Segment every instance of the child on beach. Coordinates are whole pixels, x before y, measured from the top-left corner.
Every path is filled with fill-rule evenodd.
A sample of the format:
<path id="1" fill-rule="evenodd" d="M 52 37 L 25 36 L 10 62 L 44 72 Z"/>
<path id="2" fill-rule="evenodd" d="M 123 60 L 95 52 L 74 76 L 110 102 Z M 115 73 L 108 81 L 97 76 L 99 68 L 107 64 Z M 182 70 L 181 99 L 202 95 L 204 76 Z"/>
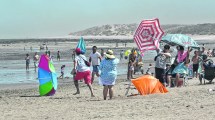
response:
<path id="1" fill-rule="evenodd" d="M 65 65 L 62 65 L 61 68 L 61 75 L 58 77 L 63 79 L 64 77 L 64 73 Z"/>

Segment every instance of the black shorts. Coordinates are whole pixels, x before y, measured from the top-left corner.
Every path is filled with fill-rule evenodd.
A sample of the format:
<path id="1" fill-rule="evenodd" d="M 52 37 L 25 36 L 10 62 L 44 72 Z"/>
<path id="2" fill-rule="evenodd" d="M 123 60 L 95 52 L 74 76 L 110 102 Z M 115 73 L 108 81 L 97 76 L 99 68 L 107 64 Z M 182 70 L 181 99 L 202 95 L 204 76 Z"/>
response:
<path id="1" fill-rule="evenodd" d="M 199 64 L 193 64 L 193 72 L 197 72 L 198 70 Z"/>
<path id="2" fill-rule="evenodd" d="M 165 73 L 165 69 L 159 68 L 155 68 L 155 75 L 157 79 L 160 79 L 158 80 L 162 83 L 165 83 L 166 82 L 164 78 Z"/>

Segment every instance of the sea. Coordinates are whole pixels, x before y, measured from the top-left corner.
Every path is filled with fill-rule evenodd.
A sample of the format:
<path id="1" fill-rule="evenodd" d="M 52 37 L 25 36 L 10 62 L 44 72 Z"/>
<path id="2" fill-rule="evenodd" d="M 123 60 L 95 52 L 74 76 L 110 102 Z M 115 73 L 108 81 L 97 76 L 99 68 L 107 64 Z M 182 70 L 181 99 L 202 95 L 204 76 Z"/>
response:
<path id="1" fill-rule="evenodd" d="M 25 60 L 1 60 L 0 63 L 0 74 L 1 78 L 0 80 L 0 84 L 8 84 L 27 83 L 38 83 L 38 69 L 35 71 L 33 63 L 33 61 L 31 61 L 29 70 L 26 70 L 25 65 Z M 58 61 L 54 59 L 53 62 L 57 75 L 58 76 L 60 76 L 60 69 L 61 65 L 66 65 L 65 70 L 65 77 L 69 77 L 69 79 L 72 79 L 72 75 L 70 73 L 73 67 L 73 60 L 71 59 L 64 60 Z M 118 76 L 119 75 L 127 74 L 127 64 L 128 60 L 124 59 L 122 60 L 120 60 L 120 62 L 117 68 L 118 72 Z M 147 61 L 146 67 L 147 66 L 148 66 L 150 62 L 153 62 L 153 58 L 156 54 L 156 52 L 154 51 L 147 51 L 144 56 L 143 59 L 143 61 Z"/>

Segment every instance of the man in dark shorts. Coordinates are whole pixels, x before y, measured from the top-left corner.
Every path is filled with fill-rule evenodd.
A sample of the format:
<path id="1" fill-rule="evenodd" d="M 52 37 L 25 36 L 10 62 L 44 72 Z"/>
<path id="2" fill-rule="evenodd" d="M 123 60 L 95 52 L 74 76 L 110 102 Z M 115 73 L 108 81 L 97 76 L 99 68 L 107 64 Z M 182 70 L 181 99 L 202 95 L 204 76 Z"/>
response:
<path id="1" fill-rule="evenodd" d="M 158 55 L 155 57 L 154 61 L 155 59 L 155 75 L 157 79 L 159 79 L 160 82 L 164 85 L 166 84 L 166 80 L 165 82 L 164 78 L 166 67 L 167 61 L 171 56 L 171 54 L 169 52 L 170 47 L 169 45 L 165 45 L 164 48 L 164 49 L 161 53 L 158 49 L 157 53 L 158 51 Z M 167 85 L 171 84 L 167 82 Z"/>
<path id="2" fill-rule="evenodd" d="M 194 56 L 192 57 L 193 67 L 193 76 L 194 78 L 194 73 L 196 73 L 196 79 L 198 77 L 198 73 L 199 61 L 199 55 L 198 51 L 194 51 Z"/>

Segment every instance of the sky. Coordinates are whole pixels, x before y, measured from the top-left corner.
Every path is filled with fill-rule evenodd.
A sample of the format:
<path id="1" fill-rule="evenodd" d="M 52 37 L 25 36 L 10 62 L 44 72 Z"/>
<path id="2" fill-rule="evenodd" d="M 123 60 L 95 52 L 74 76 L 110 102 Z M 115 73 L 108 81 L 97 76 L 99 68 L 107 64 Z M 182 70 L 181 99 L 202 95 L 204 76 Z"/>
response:
<path id="1" fill-rule="evenodd" d="M 65 36 L 72 32 L 83 30 L 90 27 L 99 26 L 107 24 L 119 24 L 140 23 L 144 19 L 159 18 L 161 24 L 192 24 L 211 23 L 215 23 L 215 13 L 214 15 L 215 7 L 215 0 L 0 0 L 0 39 L 15 38 L 33 38 L 44 37 Z"/>

